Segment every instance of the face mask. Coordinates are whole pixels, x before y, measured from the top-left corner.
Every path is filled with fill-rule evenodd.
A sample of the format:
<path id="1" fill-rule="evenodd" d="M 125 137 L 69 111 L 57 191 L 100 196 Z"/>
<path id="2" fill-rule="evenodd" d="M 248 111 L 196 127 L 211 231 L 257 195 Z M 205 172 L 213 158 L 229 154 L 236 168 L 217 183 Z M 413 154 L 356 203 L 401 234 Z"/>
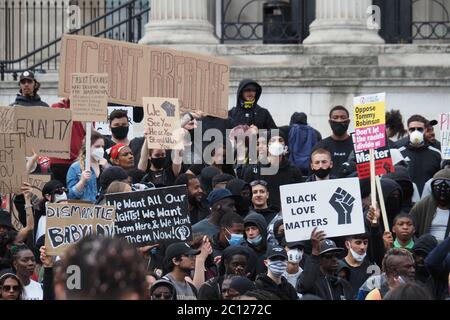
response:
<path id="1" fill-rule="evenodd" d="M 276 277 L 281 277 L 282 274 L 286 271 L 287 267 L 287 261 L 270 261 L 269 259 L 268 267 L 269 271 Z"/>
<path id="2" fill-rule="evenodd" d="M 401 199 L 399 197 L 395 196 L 388 196 L 388 197 L 385 202 L 386 214 L 387 212 L 388 216 L 392 216 L 393 217 L 400 213 L 402 205 Z"/>
<path id="3" fill-rule="evenodd" d="M 303 251 L 298 249 L 291 249 L 287 251 L 288 258 L 288 262 L 298 264 L 301 260 L 303 255 Z"/>
<path id="4" fill-rule="evenodd" d="M 248 242 L 254 245 L 259 245 L 261 243 L 262 239 L 262 238 L 261 234 L 256 237 L 257 238 L 251 239 L 247 238 L 247 242 Z"/>
<path id="5" fill-rule="evenodd" d="M 243 237 L 243 235 L 241 234 L 231 233 L 227 230 L 226 230 L 230 235 L 230 239 L 227 238 L 227 240 L 230 246 L 236 246 L 241 244 Z"/>
<path id="6" fill-rule="evenodd" d="M 338 122 L 330 120 L 329 119 L 329 123 L 333 132 L 336 136 L 342 136 L 347 132 L 349 125 L 349 120 L 342 122 Z"/>
<path id="7" fill-rule="evenodd" d="M 269 145 L 269 153 L 274 156 L 280 156 L 284 153 L 285 149 L 285 146 L 282 144 L 278 142 L 275 142 Z"/>
<path id="8" fill-rule="evenodd" d="M 450 182 L 447 181 L 449 180 L 442 180 L 442 181 L 438 183 L 436 182 L 432 183 L 432 194 L 435 200 L 442 206 L 449 206 L 450 204 Z"/>
<path id="9" fill-rule="evenodd" d="M 351 254 L 356 261 L 358 262 L 362 262 L 366 256 L 367 253 L 366 252 L 362 255 L 359 254 L 354 251 L 350 248 L 349 251 L 350 249 Z"/>
<path id="10" fill-rule="evenodd" d="M 253 101 L 244 101 L 243 106 L 244 108 L 249 109 L 253 107 L 255 100 L 251 100 Z"/>
<path id="11" fill-rule="evenodd" d="M 420 145 L 422 144 L 424 140 L 424 136 L 423 133 L 417 130 L 414 131 L 409 135 L 411 144 L 416 145 Z"/>
<path id="12" fill-rule="evenodd" d="M 97 161 L 101 161 L 99 160 L 103 159 L 104 153 L 104 149 L 102 148 L 93 148 L 91 152 L 91 156 Z"/>
<path id="13" fill-rule="evenodd" d="M 317 176 L 318 178 L 322 179 L 328 176 L 331 171 L 331 167 L 330 167 L 326 169 L 321 168 L 316 170 L 312 170 L 313 174 Z"/>
<path id="14" fill-rule="evenodd" d="M 112 135 L 117 139 L 121 140 L 126 138 L 129 131 L 129 127 L 127 126 L 118 126 L 120 127 L 115 127 L 111 128 Z"/>
<path id="15" fill-rule="evenodd" d="M 63 194 L 54 194 L 54 198 L 53 203 L 58 203 L 62 201 L 67 201 L 67 196 L 65 192 L 61 193 Z"/>
<path id="16" fill-rule="evenodd" d="M 285 240 L 284 233 L 279 233 L 281 234 L 276 234 L 275 237 L 279 245 L 280 245 L 284 242 L 282 241 Z"/>
<path id="17" fill-rule="evenodd" d="M 151 158 L 151 162 L 154 166 L 156 169 L 160 169 L 163 168 L 165 162 L 165 158 Z"/>

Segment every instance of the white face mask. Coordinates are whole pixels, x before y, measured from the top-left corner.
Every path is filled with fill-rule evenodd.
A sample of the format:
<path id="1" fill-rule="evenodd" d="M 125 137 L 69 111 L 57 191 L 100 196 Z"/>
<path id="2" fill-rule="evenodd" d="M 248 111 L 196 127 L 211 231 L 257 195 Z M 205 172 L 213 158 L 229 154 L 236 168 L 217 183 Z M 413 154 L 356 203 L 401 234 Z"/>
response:
<path id="1" fill-rule="evenodd" d="M 101 161 L 99 160 L 103 159 L 104 151 L 104 149 L 100 147 L 101 148 L 93 148 L 91 152 L 91 156 L 97 161 Z"/>
<path id="2" fill-rule="evenodd" d="M 417 130 L 414 130 L 410 135 L 410 142 L 415 145 L 419 145 L 423 143 L 424 139 L 424 137 L 423 133 Z"/>
<path id="3" fill-rule="evenodd" d="M 288 262 L 293 263 L 299 263 L 301 260 L 303 255 L 303 251 L 298 249 L 291 249 L 287 251 L 288 261 Z"/>
<path id="4" fill-rule="evenodd" d="M 366 252 L 362 255 L 359 254 L 354 251 L 350 248 L 349 250 L 350 250 L 352 257 L 353 255 L 354 260 L 356 260 L 358 262 L 362 262 L 366 256 L 367 254 Z"/>
<path id="5" fill-rule="evenodd" d="M 274 156 L 280 156 L 284 154 L 285 150 L 285 146 L 282 144 L 278 142 L 274 142 L 269 145 L 269 153 Z"/>

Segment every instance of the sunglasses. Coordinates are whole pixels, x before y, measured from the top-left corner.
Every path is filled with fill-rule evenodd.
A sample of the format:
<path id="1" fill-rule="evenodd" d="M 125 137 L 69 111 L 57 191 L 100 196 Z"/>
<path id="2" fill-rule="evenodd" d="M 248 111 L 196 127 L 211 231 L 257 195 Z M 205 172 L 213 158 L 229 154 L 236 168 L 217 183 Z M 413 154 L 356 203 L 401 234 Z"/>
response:
<path id="1" fill-rule="evenodd" d="M 153 294 L 152 297 L 157 299 L 161 299 L 162 297 L 167 300 L 170 299 L 171 299 L 171 295 L 166 293 L 155 293 L 157 294 Z"/>
<path id="2" fill-rule="evenodd" d="M 268 183 L 264 180 L 255 180 L 251 182 L 250 181 L 250 186 L 252 187 L 258 185 L 268 186 Z"/>
<path id="3" fill-rule="evenodd" d="M 412 127 L 408 129 L 410 133 L 411 133 L 417 130 L 417 131 L 422 132 L 424 132 L 424 128 L 420 127 Z"/>
<path id="4" fill-rule="evenodd" d="M 19 291 L 20 287 L 17 285 L 12 286 L 8 285 L 3 285 L 2 289 L 5 291 L 11 291 L 11 289 L 14 291 Z"/>
<path id="5" fill-rule="evenodd" d="M 450 179 L 436 179 L 435 180 L 434 179 L 432 183 L 433 185 L 437 185 L 446 184 L 448 186 L 450 186 Z"/>
<path id="6" fill-rule="evenodd" d="M 68 191 L 68 189 L 64 187 L 63 187 L 56 189 L 54 192 L 54 194 L 62 195 L 63 193 L 67 193 Z"/>

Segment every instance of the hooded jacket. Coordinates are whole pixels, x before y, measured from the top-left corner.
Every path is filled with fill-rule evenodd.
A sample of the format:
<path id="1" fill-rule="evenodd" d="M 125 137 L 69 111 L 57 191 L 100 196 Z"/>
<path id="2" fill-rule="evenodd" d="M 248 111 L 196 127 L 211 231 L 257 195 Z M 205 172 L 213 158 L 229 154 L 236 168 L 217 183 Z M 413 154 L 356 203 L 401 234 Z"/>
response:
<path id="1" fill-rule="evenodd" d="M 260 290 L 264 290 L 272 293 L 279 297 L 282 300 L 297 300 L 298 298 L 297 293 L 294 287 L 282 276 L 280 284 L 276 284 L 267 274 L 259 274 L 255 282 L 256 288 Z"/>
<path id="2" fill-rule="evenodd" d="M 265 273 L 268 271 L 264 263 L 266 257 L 267 245 L 267 224 L 263 216 L 257 213 L 251 213 L 244 218 L 244 228 L 250 223 L 255 224 L 259 230 L 262 237 L 261 243 L 259 245 L 255 245 L 248 242 L 246 233 L 244 233 L 244 238 L 245 242 L 243 245 L 253 250 L 257 256 L 256 261 L 256 274 Z"/>
<path id="3" fill-rule="evenodd" d="M 260 107 L 257 103 L 261 95 L 262 88 L 256 81 L 249 79 L 245 79 L 240 82 L 237 93 L 237 97 L 236 106 L 232 108 L 229 112 L 229 116 L 232 120 L 232 127 L 243 124 L 250 125 L 248 126 L 254 125 L 260 129 L 276 129 L 277 127 L 270 113 L 267 109 Z M 244 102 L 242 98 L 242 92 L 244 88 L 250 84 L 254 85 L 257 89 L 254 103 L 251 108 L 244 108 Z"/>
<path id="4" fill-rule="evenodd" d="M 403 196 L 402 207 L 402 211 L 409 213 L 413 205 L 412 200 L 413 193 L 410 198 L 405 199 L 405 195 L 406 189 L 414 193 L 414 185 L 409 174 L 408 169 L 402 166 L 395 166 L 395 171 L 387 174 L 383 175 L 382 180 L 386 178 L 392 179 L 399 184 L 402 189 Z"/>
<path id="5" fill-rule="evenodd" d="M 411 179 L 417 186 L 421 195 L 425 184 L 428 180 L 432 178 L 435 173 L 440 170 L 441 156 L 440 150 L 426 144 L 419 147 L 415 147 L 410 144 L 398 148 L 399 150 L 404 157 L 408 164 L 408 169 Z"/>
<path id="6" fill-rule="evenodd" d="M 149 292 L 150 296 L 151 297 L 156 288 L 157 288 L 160 286 L 165 286 L 170 288 L 172 295 L 170 299 L 171 300 L 177 300 L 177 295 L 176 290 L 173 284 L 168 280 L 164 279 L 160 279 L 160 280 L 155 281 L 152 285 Z"/>
<path id="7" fill-rule="evenodd" d="M 227 182 L 226 187 L 236 197 L 235 202 L 237 213 L 243 217 L 247 215 L 249 211 L 251 204 L 251 199 L 242 196 L 242 192 L 247 189 L 251 195 L 251 191 L 248 183 L 241 179 L 236 178 Z"/>
<path id="8" fill-rule="evenodd" d="M 16 105 L 28 107 L 38 106 L 45 107 L 49 107 L 49 105 L 41 100 L 40 96 L 36 94 L 33 96 L 24 96 L 21 94 L 17 94 L 16 98 L 14 102 L 9 105 L 12 106 Z"/>
<path id="9" fill-rule="evenodd" d="M 416 235 L 420 237 L 423 234 L 428 232 L 430 228 L 433 219 L 438 205 L 437 202 L 432 195 L 430 195 L 415 204 L 410 213 L 414 220 L 415 224 L 416 231 Z"/>
<path id="10" fill-rule="evenodd" d="M 274 228 L 275 222 L 282 219 L 280 212 L 280 209 L 276 206 L 272 205 L 265 209 L 251 209 L 249 213 L 255 213 L 259 214 L 263 216 L 267 224 L 267 237 L 268 245 L 271 246 L 278 245 L 278 241 L 276 240 L 274 232 Z"/>
<path id="11" fill-rule="evenodd" d="M 392 226 L 394 217 L 401 212 L 402 204 L 402 195 L 403 195 L 401 187 L 398 183 L 391 179 L 383 177 L 380 181 L 384 199 L 388 221 L 391 230 Z M 392 193 L 395 191 L 399 191 L 400 194 L 398 198 L 393 196 Z"/>

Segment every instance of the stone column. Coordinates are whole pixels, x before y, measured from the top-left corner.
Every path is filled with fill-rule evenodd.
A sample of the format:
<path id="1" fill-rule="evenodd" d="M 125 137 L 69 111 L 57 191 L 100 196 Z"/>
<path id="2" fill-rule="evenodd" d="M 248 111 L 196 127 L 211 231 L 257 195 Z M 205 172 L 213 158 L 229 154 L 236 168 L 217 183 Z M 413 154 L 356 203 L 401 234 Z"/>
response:
<path id="1" fill-rule="evenodd" d="M 214 28 L 208 20 L 207 3 L 208 0 L 151 0 L 151 16 L 149 22 L 145 27 L 146 31 L 144 36 L 139 42 L 143 44 L 216 44 L 220 42 L 214 35 Z"/>
<path id="2" fill-rule="evenodd" d="M 336 43 L 343 44 L 380 44 L 385 42 L 378 34 L 376 29 L 368 29 L 367 22 L 368 17 L 367 11 L 368 7 L 372 4 L 372 0 L 316 0 L 316 19 L 310 24 L 310 35 L 302 42 L 305 44 L 332 44 Z"/>

